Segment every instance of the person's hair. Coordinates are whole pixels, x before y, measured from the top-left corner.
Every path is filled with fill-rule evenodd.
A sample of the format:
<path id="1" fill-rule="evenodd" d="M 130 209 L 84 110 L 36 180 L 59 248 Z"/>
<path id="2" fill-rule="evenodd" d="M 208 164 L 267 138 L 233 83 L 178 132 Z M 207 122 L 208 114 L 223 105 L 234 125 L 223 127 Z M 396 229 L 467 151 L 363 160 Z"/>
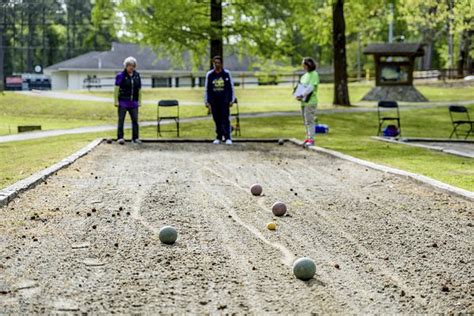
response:
<path id="1" fill-rule="evenodd" d="M 126 58 L 123 63 L 125 69 L 128 65 L 134 65 L 136 68 L 137 64 L 137 60 L 134 57 L 130 56 Z"/>
<path id="2" fill-rule="evenodd" d="M 315 61 L 310 57 L 306 57 L 304 58 L 303 59 L 303 64 L 307 66 L 309 72 L 316 70 L 317 66 Z"/>
<path id="3" fill-rule="evenodd" d="M 219 60 L 222 64 L 223 62 L 223 60 L 221 56 L 217 55 L 216 57 L 215 55 L 212 59 L 213 63 L 214 62 L 217 60 Z"/>

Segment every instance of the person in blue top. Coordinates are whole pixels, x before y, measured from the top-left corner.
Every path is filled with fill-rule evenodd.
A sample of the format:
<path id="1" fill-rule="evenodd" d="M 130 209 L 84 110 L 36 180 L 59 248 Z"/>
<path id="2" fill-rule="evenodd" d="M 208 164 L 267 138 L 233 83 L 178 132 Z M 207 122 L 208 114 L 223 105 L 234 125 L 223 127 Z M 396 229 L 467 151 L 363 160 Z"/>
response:
<path id="1" fill-rule="evenodd" d="M 124 60 L 124 70 L 120 72 L 116 75 L 114 95 L 115 105 L 118 109 L 118 121 L 117 142 L 122 145 L 125 143 L 124 138 L 124 122 L 127 112 L 129 113 L 132 121 L 132 143 L 140 144 L 141 142 L 139 138 L 138 113 L 138 109 L 142 100 L 141 95 L 141 81 L 140 74 L 135 70 L 137 65 L 136 59 L 130 56 Z"/>
<path id="2" fill-rule="evenodd" d="M 221 56 L 215 56 L 213 59 L 214 68 L 206 74 L 205 87 L 205 105 L 211 112 L 215 123 L 216 135 L 216 139 L 212 142 L 215 144 L 220 144 L 223 140 L 227 145 L 232 145 L 230 118 L 230 112 L 229 108 L 233 105 L 235 99 L 234 90 L 234 85 L 232 77 L 229 71 L 223 68 L 223 62 Z"/>

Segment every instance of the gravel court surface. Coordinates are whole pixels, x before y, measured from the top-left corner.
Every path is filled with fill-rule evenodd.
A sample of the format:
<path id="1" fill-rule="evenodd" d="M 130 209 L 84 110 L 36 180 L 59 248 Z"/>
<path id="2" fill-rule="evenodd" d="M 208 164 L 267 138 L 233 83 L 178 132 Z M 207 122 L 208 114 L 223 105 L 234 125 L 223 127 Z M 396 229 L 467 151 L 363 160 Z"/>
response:
<path id="1" fill-rule="evenodd" d="M 67 312 L 118 313 L 299 313 L 397 313 L 474 312 L 473 232 L 474 214 L 472 202 L 412 181 L 289 145 L 238 143 L 231 147 L 184 143 L 131 145 L 103 144 L 41 185 L 25 193 L 0 211 L 0 255 L 0 313 Z M 307 282 L 296 280 L 291 271 L 292 260 L 307 255 L 316 261 L 317 271 L 315 278 Z M 170 246 L 161 244 L 156 235 L 162 225 L 174 225 L 180 234 L 177 244 Z M 270 208 L 278 200 L 285 202 L 289 209 L 288 216 L 273 218 Z M 253 198 L 248 189 L 255 181 L 263 185 L 265 195 Z M 276 232 L 268 231 L 264 225 L 273 219 L 279 224 Z"/>

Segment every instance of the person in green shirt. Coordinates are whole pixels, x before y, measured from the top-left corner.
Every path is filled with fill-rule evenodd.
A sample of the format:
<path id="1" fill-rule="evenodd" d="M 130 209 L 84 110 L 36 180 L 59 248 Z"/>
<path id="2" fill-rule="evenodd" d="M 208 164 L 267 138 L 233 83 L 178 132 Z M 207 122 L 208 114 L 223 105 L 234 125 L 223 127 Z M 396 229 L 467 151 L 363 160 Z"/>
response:
<path id="1" fill-rule="evenodd" d="M 317 93 L 319 81 L 319 75 L 316 70 L 316 64 L 314 60 L 309 57 L 305 57 L 302 62 L 302 65 L 306 73 L 301 77 L 300 82 L 305 88 L 301 95 L 297 95 L 296 99 L 301 102 L 301 106 L 304 123 L 306 130 L 306 138 L 304 142 L 304 146 L 313 146 L 314 144 L 315 124 L 314 120 L 315 120 L 316 109 L 318 102 L 318 98 Z"/>

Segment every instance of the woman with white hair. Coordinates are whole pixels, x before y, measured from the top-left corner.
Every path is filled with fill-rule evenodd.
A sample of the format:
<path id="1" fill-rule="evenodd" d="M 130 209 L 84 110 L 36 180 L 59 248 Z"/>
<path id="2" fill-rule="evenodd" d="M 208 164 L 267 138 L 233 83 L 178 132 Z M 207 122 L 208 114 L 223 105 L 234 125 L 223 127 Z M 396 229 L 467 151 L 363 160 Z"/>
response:
<path id="1" fill-rule="evenodd" d="M 122 145 L 125 143 L 124 138 L 124 122 L 127 112 L 129 113 L 132 121 L 132 143 L 141 143 L 139 137 L 138 114 L 138 109 L 141 104 L 142 97 L 141 96 L 141 81 L 139 73 L 136 70 L 137 62 L 135 58 L 130 56 L 125 59 L 123 64 L 124 66 L 124 70 L 117 74 L 115 82 L 115 88 L 114 92 L 115 106 L 118 107 L 118 121 L 117 142 Z"/>

